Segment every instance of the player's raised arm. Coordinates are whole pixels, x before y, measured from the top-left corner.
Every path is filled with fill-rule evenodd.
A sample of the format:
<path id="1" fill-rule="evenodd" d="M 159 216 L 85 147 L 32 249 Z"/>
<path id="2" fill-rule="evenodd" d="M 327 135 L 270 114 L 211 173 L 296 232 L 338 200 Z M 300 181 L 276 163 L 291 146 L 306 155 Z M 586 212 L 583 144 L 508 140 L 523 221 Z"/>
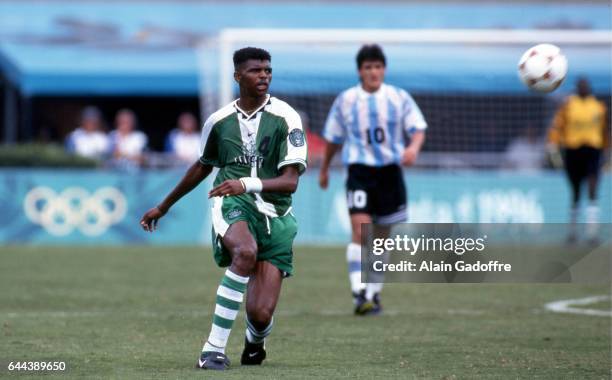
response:
<path id="1" fill-rule="evenodd" d="M 197 161 L 189 168 L 181 180 L 171 192 L 166 197 L 160 204 L 146 212 L 141 219 L 140 223 L 143 229 L 150 232 L 154 231 L 157 227 L 158 220 L 166 214 L 172 205 L 192 190 L 208 176 L 212 170 L 213 166 Z"/>

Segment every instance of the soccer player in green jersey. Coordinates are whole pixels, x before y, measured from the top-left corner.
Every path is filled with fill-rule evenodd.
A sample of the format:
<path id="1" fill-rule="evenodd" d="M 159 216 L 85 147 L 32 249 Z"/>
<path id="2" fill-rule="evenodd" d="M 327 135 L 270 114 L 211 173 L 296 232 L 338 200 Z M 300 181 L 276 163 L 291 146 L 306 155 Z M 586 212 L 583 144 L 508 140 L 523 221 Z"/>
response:
<path id="1" fill-rule="evenodd" d="M 145 231 L 155 231 L 159 219 L 167 213 L 171 206 L 208 176 L 214 167 L 220 168 L 210 193 L 212 213 L 214 258 L 219 266 L 228 267 L 218 289 L 212 327 L 197 364 L 198 368 L 223 370 L 228 368 L 230 363 L 224 352 L 228 338 L 245 292 L 246 296 L 246 338 L 241 360 L 242 365 L 261 364 L 265 358 L 264 341 L 271 331 L 273 324 L 273 315 L 279 296 L 283 278 L 292 274 L 292 244 L 297 231 L 296 219 L 291 212 L 291 194 L 297 190 L 299 176 L 307 168 L 307 146 L 299 115 L 295 110 L 286 103 L 267 94 L 272 77 L 271 58 L 267 51 L 257 48 L 248 47 L 235 51 L 233 58 L 235 71 L 233 76 L 240 88 L 240 98 L 212 114 L 204 124 L 200 159 L 191 166 L 178 184 L 160 204 L 146 212 L 140 223 Z"/>

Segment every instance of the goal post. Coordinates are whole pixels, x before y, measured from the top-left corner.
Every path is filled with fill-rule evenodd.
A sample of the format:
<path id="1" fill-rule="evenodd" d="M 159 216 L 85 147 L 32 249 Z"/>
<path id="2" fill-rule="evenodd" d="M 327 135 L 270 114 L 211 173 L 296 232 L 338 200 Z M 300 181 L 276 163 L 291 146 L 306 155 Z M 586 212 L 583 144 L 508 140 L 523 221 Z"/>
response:
<path id="1" fill-rule="evenodd" d="M 206 117 L 237 96 L 237 88 L 233 79 L 232 52 L 244 46 L 263 47 L 272 54 L 273 78 L 270 93 L 287 101 L 300 112 L 312 131 L 320 132 L 332 101 L 339 92 L 358 83 L 355 56 L 362 43 L 379 43 L 387 56 L 386 82 L 405 89 L 413 95 L 420 106 L 430 126 L 425 150 L 419 162 L 426 166 L 498 166 L 513 139 L 533 132 L 540 141 L 553 113 L 562 98 L 573 90 L 575 78 L 583 75 L 590 78 L 596 93 L 609 99 L 611 74 L 612 36 L 611 31 L 569 30 L 408 29 L 225 29 L 201 42 L 198 52 L 202 115 Z M 544 42 L 559 45 L 570 61 L 568 78 L 559 90 L 549 95 L 530 93 L 520 82 L 517 75 L 517 64 L 522 52 L 533 45 Z"/>

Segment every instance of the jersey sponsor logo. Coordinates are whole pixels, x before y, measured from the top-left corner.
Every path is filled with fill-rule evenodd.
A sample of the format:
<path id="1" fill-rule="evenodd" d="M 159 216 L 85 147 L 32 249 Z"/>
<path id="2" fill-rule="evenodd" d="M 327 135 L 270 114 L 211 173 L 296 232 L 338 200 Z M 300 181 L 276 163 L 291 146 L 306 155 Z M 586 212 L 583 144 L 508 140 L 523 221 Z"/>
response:
<path id="1" fill-rule="evenodd" d="M 242 166 L 251 167 L 255 167 L 260 168 L 263 166 L 263 162 L 264 158 L 257 151 L 254 143 L 249 143 L 243 146 L 241 155 L 234 158 L 234 162 Z"/>
<path id="2" fill-rule="evenodd" d="M 235 209 L 228 212 L 227 217 L 229 219 L 234 219 L 242 215 L 242 211 L 238 209 Z"/>
<path id="3" fill-rule="evenodd" d="M 304 145 L 305 141 L 303 131 L 297 128 L 296 128 L 289 132 L 289 140 L 292 145 L 296 147 L 300 147 Z"/>
<path id="4" fill-rule="evenodd" d="M 103 187 L 97 190 L 92 194 L 82 187 L 69 187 L 58 193 L 47 187 L 40 186 L 32 189 L 26 194 L 23 204 L 25 214 L 28 219 L 41 226 L 50 234 L 54 236 L 65 236 L 71 233 L 76 229 L 86 236 L 100 236 L 111 226 L 123 220 L 127 211 L 127 201 L 123 193 L 114 187 Z"/>

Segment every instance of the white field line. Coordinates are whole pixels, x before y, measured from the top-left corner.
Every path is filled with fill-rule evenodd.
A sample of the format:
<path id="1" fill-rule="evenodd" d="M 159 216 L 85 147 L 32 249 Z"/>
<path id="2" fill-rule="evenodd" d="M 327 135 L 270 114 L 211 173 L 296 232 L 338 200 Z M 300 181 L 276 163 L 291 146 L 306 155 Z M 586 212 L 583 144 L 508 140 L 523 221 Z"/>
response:
<path id="1" fill-rule="evenodd" d="M 579 306 L 592 304 L 603 301 L 610 300 L 610 296 L 603 295 L 601 296 L 594 296 L 577 299 L 563 300 L 547 303 L 544 307 L 550 311 L 560 313 L 567 313 L 583 315 L 596 316 L 612 317 L 612 310 L 604 310 L 580 308 L 571 306 Z"/>

